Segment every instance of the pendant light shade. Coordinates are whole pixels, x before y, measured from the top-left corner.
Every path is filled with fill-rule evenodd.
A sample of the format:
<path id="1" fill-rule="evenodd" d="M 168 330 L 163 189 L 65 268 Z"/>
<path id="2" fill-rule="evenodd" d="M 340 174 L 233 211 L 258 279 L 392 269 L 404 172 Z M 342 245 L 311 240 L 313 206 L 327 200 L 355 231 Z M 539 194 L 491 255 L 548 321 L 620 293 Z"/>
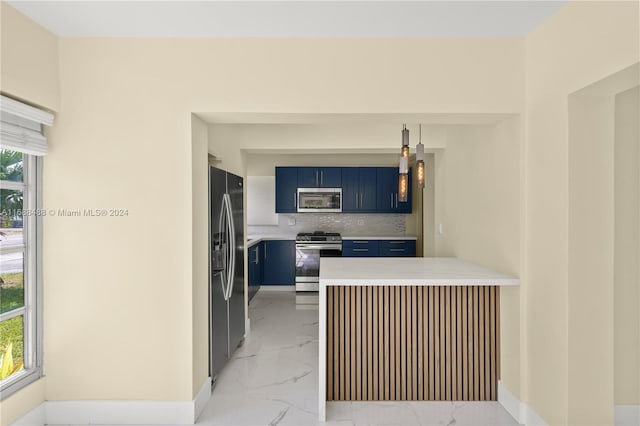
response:
<path id="1" fill-rule="evenodd" d="M 403 125 L 402 136 L 402 145 L 401 156 L 404 157 L 409 157 L 410 150 L 409 145 L 409 131 L 406 127 L 406 124 Z"/>
<path id="2" fill-rule="evenodd" d="M 421 189 L 425 187 L 425 176 L 424 153 L 424 146 L 421 141 L 421 124 L 419 127 L 419 143 L 416 147 L 416 164 L 418 185 Z"/>
<path id="3" fill-rule="evenodd" d="M 398 202 L 408 202 L 408 180 L 409 158 L 410 151 L 409 144 L 409 132 L 405 125 L 403 125 L 402 136 L 402 148 L 399 166 L 398 195 Z"/>
<path id="4" fill-rule="evenodd" d="M 398 198 L 398 202 L 407 202 L 408 200 L 408 174 L 400 174 L 399 177 Z"/>

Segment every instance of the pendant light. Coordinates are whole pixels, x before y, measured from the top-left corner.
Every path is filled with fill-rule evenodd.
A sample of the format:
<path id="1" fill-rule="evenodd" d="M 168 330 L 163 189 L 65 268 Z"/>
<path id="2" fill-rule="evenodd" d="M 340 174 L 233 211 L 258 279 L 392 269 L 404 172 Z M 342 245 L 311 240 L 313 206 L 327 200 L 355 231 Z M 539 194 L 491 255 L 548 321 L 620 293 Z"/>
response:
<path id="1" fill-rule="evenodd" d="M 406 124 L 403 124 L 402 137 L 402 145 L 401 156 L 404 157 L 408 158 L 409 156 L 410 151 L 409 144 L 409 131 L 406 127 Z"/>
<path id="2" fill-rule="evenodd" d="M 424 152 L 424 146 L 421 141 L 421 123 L 419 126 L 419 143 L 416 147 L 416 160 L 417 176 L 418 184 L 421 189 L 425 187 L 425 175 Z"/>
<path id="3" fill-rule="evenodd" d="M 408 174 L 409 152 L 409 132 L 404 123 L 402 133 L 402 148 L 400 160 L 399 165 L 398 198 L 398 202 L 407 202 L 408 198 Z"/>

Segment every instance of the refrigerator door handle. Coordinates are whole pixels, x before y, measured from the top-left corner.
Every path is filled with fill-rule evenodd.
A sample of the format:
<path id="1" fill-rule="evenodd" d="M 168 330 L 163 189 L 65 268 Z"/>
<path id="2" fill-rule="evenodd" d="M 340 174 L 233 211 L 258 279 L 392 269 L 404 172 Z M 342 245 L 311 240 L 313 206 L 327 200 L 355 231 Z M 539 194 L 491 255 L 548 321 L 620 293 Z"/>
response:
<path id="1" fill-rule="evenodd" d="M 220 244 L 219 244 L 221 252 L 222 268 L 220 272 L 221 278 L 221 282 L 223 286 L 223 294 L 227 294 L 226 293 L 225 283 L 227 279 L 228 266 L 227 249 L 228 245 L 227 240 L 226 230 L 227 226 L 226 221 L 226 211 L 224 207 L 224 197 L 223 202 L 220 210 L 219 219 L 219 225 L 218 234 L 220 237 Z"/>
<path id="2" fill-rule="evenodd" d="M 236 233 L 235 224 L 230 196 L 227 195 L 228 204 L 229 220 L 231 235 L 232 247 L 231 251 L 232 257 L 231 269 L 230 282 L 228 293 L 228 298 L 231 299 L 233 292 L 233 287 L 235 278 L 236 256 L 237 243 L 236 242 Z"/>
<path id="3" fill-rule="evenodd" d="M 230 198 L 228 194 L 224 194 L 223 197 L 224 202 L 223 203 L 225 208 L 227 219 L 227 224 L 229 239 L 228 249 L 229 251 L 229 263 L 227 269 L 227 288 L 225 294 L 225 299 L 229 300 L 232 295 L 235 267 L 235 251 L 236 247 L 235 236 L 235 228 L 233 218 L 233 214 L 231 206 Z"/>

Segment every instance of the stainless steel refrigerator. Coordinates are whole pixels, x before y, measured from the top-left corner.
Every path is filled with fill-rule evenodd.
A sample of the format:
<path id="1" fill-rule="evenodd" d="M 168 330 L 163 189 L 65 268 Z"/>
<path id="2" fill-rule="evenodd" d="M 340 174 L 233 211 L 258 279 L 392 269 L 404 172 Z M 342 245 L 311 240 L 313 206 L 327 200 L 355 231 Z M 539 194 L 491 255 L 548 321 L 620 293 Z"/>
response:
<path id="1" fill-rule="evenodd" d="M 213 167 L 209 167 L 209 316 L 209 348 L 210 374 L 213 386 L 219 374 L 238 346 L 242 344 L 245 333 L 244 272 L 243 186 L 243 178 Z"/>

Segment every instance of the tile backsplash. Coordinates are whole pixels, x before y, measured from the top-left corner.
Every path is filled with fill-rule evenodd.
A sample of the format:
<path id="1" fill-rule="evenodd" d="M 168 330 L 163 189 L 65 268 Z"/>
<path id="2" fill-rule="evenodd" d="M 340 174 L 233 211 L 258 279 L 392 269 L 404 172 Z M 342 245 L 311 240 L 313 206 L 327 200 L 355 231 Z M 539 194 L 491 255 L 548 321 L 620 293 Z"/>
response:
<path id="1" fill-rule="evenodd" d="M 298 214 L 278 214 L 278 226 L 248 226 L 248 234 L 253 236 L 276 235 L 294 235 L 300 232 L 311 232 L 315 231 L 338 232 L 346 236 L 404 236 L 406 231 L 405 224 L 405 215 L 399 214 L 368 214 L 312 213 L 302 213 Z M 295 223 L 290 225 L 290 221 Z"/>

